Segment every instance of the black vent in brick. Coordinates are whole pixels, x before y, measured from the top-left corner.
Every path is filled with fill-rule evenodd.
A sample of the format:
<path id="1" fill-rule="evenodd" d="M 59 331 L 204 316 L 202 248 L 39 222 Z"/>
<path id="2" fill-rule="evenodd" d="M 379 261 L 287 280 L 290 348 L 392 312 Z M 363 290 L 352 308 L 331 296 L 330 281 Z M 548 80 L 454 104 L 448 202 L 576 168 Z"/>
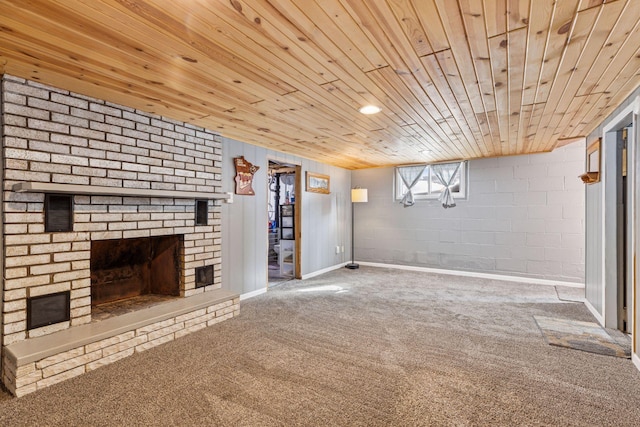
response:
<path id="1" fill-rule="evenodd" d="M 208 200 L 196 200 L 196 216 L 195 225 L 208 225 Z"/>
<path id="2" fill-rule="evenodd" d="M 27 298 L 27 329 L 29 330 L 53 324 L 70 320 L 70 291 L 46 295 Z"/>
<path id="3" fill-rule="evenodd" d="M 50 194 L 46 194 L 44 207 L 45 211 L 45 232 L 64 232 L 73 230 L 73 195 Z"/>
<path id="4" fill-rule="evenodd" d="M 214 269 L 213 264 L 209 266 L 199 267 L 196 268 L 196 288 L 199 288 L 213 284 L 214 273 Z"/>

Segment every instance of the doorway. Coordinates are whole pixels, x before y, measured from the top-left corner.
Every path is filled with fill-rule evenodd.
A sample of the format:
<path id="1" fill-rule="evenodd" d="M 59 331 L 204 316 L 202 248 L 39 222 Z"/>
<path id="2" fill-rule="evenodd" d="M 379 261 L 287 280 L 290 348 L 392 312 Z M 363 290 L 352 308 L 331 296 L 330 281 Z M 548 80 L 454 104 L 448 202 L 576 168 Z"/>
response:
<path id="1" fill-rule="evenodd" d="M 603 292 L 604 307 L 603 308 L 604 326 L 627 333 L 632 333 L 634 320 L 635 256 L 635 210 L 634 195 L 636 190 L 634 180 L 637 174 L 633 167 L 636 156 L 636 140 L 632 114 L 625 113 L 604 129 L 603 148 L 604 159 L 603 214 L 603 243 L 604 253 L 602 275 L 604 287 Z"/>
<path id="2" fill-rule="evenodd" d="M 300 202 L 300 166 L 270 160 L 268 171 L 268 252 L 267 258 L 268 262 L 268 286 L 274 286 L 300 276 L 300 214 L 299 210 Z"/>
<path id="3" fill-rule="evenodd" d="M 628 153 L 630 133 L 633 125 L 629 124 L 617 131 L 616 140 L 616 188 L 617 246 L 617 299 L 618 329 L 625 333 L 629 333 L 630 320 L 628 318 L 628 313 L 631 306 L 631 298 L 632 292 L 631 287 L 633 278 L 630 267 L 634 264 L 629 254 L 632 254 L 630 221 L 632 217 L 631 206 L 632 195 L 628 183 L 627 177 L 629 157 Z"/>

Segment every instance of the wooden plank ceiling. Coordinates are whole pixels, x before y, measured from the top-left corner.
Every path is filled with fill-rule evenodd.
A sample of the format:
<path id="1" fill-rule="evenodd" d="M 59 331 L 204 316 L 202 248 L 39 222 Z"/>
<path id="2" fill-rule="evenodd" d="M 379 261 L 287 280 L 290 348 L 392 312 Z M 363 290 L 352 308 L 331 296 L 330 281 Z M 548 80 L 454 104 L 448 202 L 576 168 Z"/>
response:
<path id="1" fill-rule="evenodd" d="M 122 0 L 0 0 L 0 71 L 213 129 L 227 137 L 351 169 L 412 163 L 499 156 L 548 151 L 587 134 L 640 84 L 640 0 Z M 357 110 L 366 103 L 381 106 L 382 113 L 366 117 Z"/>

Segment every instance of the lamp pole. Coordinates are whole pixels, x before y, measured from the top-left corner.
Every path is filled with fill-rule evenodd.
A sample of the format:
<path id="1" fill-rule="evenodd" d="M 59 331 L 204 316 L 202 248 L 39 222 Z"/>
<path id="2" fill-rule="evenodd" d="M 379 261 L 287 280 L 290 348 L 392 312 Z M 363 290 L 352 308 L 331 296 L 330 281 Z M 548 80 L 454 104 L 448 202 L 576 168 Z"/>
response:
<path id="1" fill-rule="evenodd" d="M 355 261 L 354 251 L 355 247 L 354 231 L 355 227 L 355 213 L 354 204 L 359 203 L 368 202 L 368 194 L 367 189 L 357 188 L 357 187 L 351 190 L 352 217 L 351 242 L 351 263 L 346 264 L 345 267 L 349 269 L 358 269 L 359 265 Z"/>
<path id="2" fill-rule="evenodd" d="M 351 240 L 351 263 L 346 264 L 345 268 L 352 269 L 358 269 L 359 265 L 358 264 L 354 262 L 355 257 L 354 256 L 354 206 L 355 204 L 352 199 L 352 219 Z"/>

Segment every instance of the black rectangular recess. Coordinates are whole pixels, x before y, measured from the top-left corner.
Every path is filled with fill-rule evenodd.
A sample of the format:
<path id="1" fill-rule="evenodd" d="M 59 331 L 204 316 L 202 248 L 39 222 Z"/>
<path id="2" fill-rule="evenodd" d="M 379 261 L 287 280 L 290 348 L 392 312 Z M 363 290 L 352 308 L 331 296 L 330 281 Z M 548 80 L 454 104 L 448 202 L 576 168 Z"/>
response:
<path id="1" fill-rule="evenodd" d="M 45 326 L 70 320 L 70 291 L 65 291 L 57 293 L 27 298 L 27 329 L 29 330 Z"/>
<path id="2" fill-rule="evenodd" d="M 45 208 L 45 232 L 64 232 L 73 231 L 73 195 L 61 194 L 51 194 L 47 193 L 45 196 L 44 210 Z"/>
<path id="3" fill-rule="evenodd" d="M 196 209 L 195 215 L 196 213 L 195 225 L 208 225 L 208 200 L 197 200 L 195 205 Z"/>
<path id="4" fill-rule="evenodd" d="M 280 218 L 281 222 L 280 227 L 280 238 L 283 240 L 295 240 L 295 233 L 294 210 L 294 205 L 280 205 Z"/>
<path id="5" fill-rule="evenodd" d="M 206 287 L 204 286 L 212 285 L 214 280 L 214 265 L 208 265 L 210 266 L 198 267 L 195 269 L 196 275 L 196 288 Z"/>

